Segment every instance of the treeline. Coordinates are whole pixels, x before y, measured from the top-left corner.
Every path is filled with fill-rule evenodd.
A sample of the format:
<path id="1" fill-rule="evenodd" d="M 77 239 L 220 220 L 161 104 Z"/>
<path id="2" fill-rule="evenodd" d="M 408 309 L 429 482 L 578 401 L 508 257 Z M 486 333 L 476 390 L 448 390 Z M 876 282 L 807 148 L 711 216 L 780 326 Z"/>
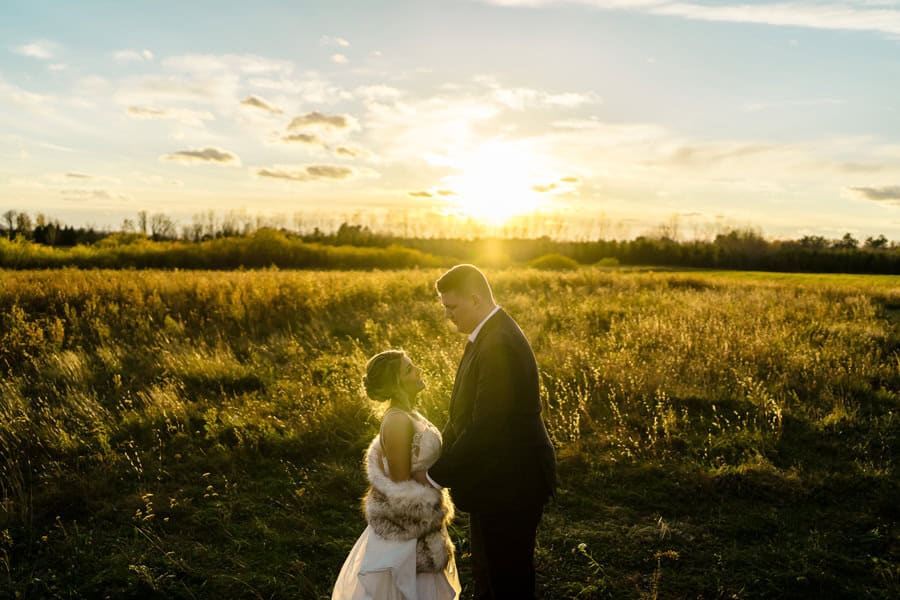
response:
<path id="1" fill-rule="evenodd" d="M 0 267 L 13 269 L 82 268 L 132 269 L 193 269 L 226 270 L 245 268 L 350 269 L 394 269 L 441 266 L 446 262 L 415 249 L 394 245 L 383 247 L 336 246 L 304 241 L 278 230 L 261 229 L 247 236 L 215 239 L 198 242 L 170 241 L 154 241 L 132 235 L 112 234 L 92 245 L 81 245 L 70 248 L 54 248 L 19 239 L 15 241 L 0 238 Z"/>
<path id="2" fill-rule="evenodd" d="M 545 238 L 534 240 L 404 240 L 404 245 L 431 254 L 498 263 L 526 264 L 544 256 L 555 254 L 568 257 L 583 265 L 597 264 L 646 265 L 737 270 L 844 273 L 900 274 L 900 245 L 889 242 L 884 236 L 869 238 L 861 244 L 848 234 L 838 240 L 809 236 L 799 240 L 769 241 L 753 230 L 733 230 L 716 236 L 712 241 L 678 241 L 663 237 L 659 238 L 640 237 L 627 241 L 603 240 L 583 242 L 556 241 Z"/>
<path id="3" fill-rule="evenodd" d="M 838 240 L 809 235 L 797 240 L 767 240 L 757 231 L 748 229 L 723 232 L 711 240 L 678 241 L 664 235 L 623 240 L 563 241 L 544 236 L 536 239 L 481 239 L 406 237 L 375 231 L 364 225 L 344 223 L 334 230 L 293 231 L 258 218 L 216 220 L 211 212 L 179 232 L 177 224 L 165 214 L 140 212 L 134 222 L 127 218 L 118 232 L 69 227 L 39 215 L 33 222 L 27 214 L 8 211 L 2 214 L 4 228 L 0 229 L 0 267 L 20 269 L 72 267 L 87 268 L 234 269 L 238 268 L 383 269 L 443 266 L 462 261 L 494 266 L 562 263 L 538 260 L 543 257 L 561 255 L 580 265 L 653 265 L 658 266 L 771 271 L 900 274 L 900 245 L 881 235 L 858 240 L 848 233 Z"/>

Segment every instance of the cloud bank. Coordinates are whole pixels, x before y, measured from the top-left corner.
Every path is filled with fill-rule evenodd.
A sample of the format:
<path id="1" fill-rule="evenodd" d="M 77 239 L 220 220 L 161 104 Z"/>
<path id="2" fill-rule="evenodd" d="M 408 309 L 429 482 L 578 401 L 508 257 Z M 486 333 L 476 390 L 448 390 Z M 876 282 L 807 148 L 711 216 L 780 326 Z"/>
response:
<path id="1" fill-rule="evenodd" d="M 282 142 L 291 143 L 297 143 L 322 146 L 324 143 L 322 139 L 317 135 L 305 133 L 299 133 L 295 134 L 286 135 L 280 138 Z"/>
<path id="2" fill-rule="evenodd" d="M 22 56 L 44 60 L 48 60 L 54 58 L 57 45 L 52 42 L 44 40 L 38 40 L 30 43 L 15 47 L 12 51 Z"/>
<path id="3" fill-rule="evenodd" d="M 298 182 L 308 182 L 322 180 L 345 180 L 354 177 L 358 172 L 352 168 L 338 165 L 316 164 L 312 165 L 304 165 L 293 167 L 278 167 L 257 169 L 256 173 L 258 177 L 280 179 Z"/>
<path id="4" fill-rule="evenodd" d="M 888 1 L 850 0 L 823 2 L 811 0 L 797 0 L 790 2 L 718 2 L 707 4 L 666 0 L 485 0 L 490 4 L 509 7 L 525 7 L 532 8 L 559 5 L 583 5 L 601 10 L 634 12 L 704 21 L 758 24 L 763 25 L 838 30 L 879 32 L 891 35 L 900 35 L 900 12 L 894 3 Z"/>
<path id="5" fill-rule="evenodd" d="M 186 164 L 206 163 L 221 164 L 229 164 L 240 165 L 240 159 L 233 153 L 221 149 L 210 147 L 198 150 L 184 150 L 161 156 L 159 160 L 178 162 Z"/>
<path id="6" fill-rule="evenodd" d="M 127 195 L 115 193 L 104 189 L 64 189 L 59 192 L 65 200 L 76 202 L 97 201 L 111 200 L 120 201 L 126 201 L 130 199 Z"/>
<path id="7" fill-rule="evenodd" d="M 195 126 L 202 125 L 204 121 L 209 121 L 214 120 L 214 116 L 210 113 L 206 111 L 199 111 L 181 108 L 171 109 L 163 109 L 150 107 L 136 106 L 130 106 L 127 110 L 127 114 L 132 118 L 141 120 L 154 119 L 175 120 L 187 125 L 191 125 Z"/>
<path id="8" fill-rule="evenodd" d="M 325 36 L 320 37 L 320 44 L 323 46 L 329 46 L 348 47 L 350 46 L 350 42 L 343 38 L 339 37 Z"/>
<path id="9" fill-rule="evenodd" d="M 900 185 L 895 186 L 877 187 L 855 187 L 850 189 L 858 193 L 863 197 L 868 200 L 880 202 L 884 202 L 895 203 L 900 202 Z"/>
<path id="10" fill-rule="evenodd" d="M 274 114 L 280 114 L 284 111 L 256 95 L 252 95 L 241 100 L 240 104 L 246 106 L 257 108 Z"/>
<path id="11" fill-rule="evenodd" d="M 348 115 L 327 115 L 314 111 L 301 116 L 295 117 L 289 124 L 288 129 L 293 130 L 310 126 L 331 128 L 341 130 L 354 128 L 356 123 L 355 119 Z"/>
<path id="12" fill-rule="evenodd" d="M 113 53 L 113 58 L 118 62 L 124 63 L 131 62 L 137 62 L 152 61 L 154 58 L 154 54 L 149 50 L 145 49 L 141 51 L 133 49 L 123 49 L 125 50 L 120 50 Z"/>

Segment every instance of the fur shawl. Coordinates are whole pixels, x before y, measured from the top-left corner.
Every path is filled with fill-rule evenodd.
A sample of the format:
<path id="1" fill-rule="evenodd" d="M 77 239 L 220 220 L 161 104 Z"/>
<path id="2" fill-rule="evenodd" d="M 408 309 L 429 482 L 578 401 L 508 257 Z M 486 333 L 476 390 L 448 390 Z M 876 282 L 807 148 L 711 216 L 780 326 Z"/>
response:
<path id="1" fill-rule="evenodd" d="M 417 539 L 416 552 L 416 572 L 440 572 L 445 568 L 453 554 L 454 548 L 447 531 L 447 526 L 454 516 L 454 509 L 447 490 L 438 490 L 430 486 L 425 486 L 413 480 L 393 482 L 383 468 L 383 453 L 380 435 L 374 438 L 367 451 L 365 467 L 370 486 L 363 500 L 364 512 L 369 525 L 380 537 L 394 541 Z"/>

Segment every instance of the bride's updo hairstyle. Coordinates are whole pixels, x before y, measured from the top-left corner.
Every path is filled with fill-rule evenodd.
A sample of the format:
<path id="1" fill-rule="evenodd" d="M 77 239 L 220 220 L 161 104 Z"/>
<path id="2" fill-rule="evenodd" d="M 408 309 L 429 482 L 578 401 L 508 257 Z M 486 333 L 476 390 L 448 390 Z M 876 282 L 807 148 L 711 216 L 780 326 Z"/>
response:
<path id="1" fill-rule="evenodd" d="M 367 395 L 370 399 L 381 402 L 387 402 L 394 398 L 398 392 L 399 386 L 401 359 L 405 356 L 405 352 L 398 350 L 388 350 L 371 357 L 366 366 L 366 373 L 363 378 L 363 384 Z"/>

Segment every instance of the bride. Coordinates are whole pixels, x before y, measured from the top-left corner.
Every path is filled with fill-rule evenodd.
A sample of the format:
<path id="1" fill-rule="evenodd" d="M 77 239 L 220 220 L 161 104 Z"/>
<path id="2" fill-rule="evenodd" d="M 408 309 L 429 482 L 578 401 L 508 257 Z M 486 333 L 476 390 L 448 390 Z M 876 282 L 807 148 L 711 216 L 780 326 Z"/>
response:
<path id="1" fill-rule="evenodd" d="M 334 586 L 332 600 L 450 600 L 459 596 L 460 587 L 453 554 L 454 549 L 446 528 L 453 517 L 453 507 L 447 491 L 421 484 L 411 478 L 413 472 L 426 470 L 438 459 L 441 449 L 441 435 L 435 426 L 413 409 L 416 396 L 424 387 L 420 371 L 402 351 L 388 350 L 371 358 L 367 364 L 364 382 L 367 395 L 375 401 L 390 402 L 383 418 L 380 431 L 366 451 L 365 466 L 370 485 L 363 502 L 368 525 L 356 542 L 345 561 Z"/>

